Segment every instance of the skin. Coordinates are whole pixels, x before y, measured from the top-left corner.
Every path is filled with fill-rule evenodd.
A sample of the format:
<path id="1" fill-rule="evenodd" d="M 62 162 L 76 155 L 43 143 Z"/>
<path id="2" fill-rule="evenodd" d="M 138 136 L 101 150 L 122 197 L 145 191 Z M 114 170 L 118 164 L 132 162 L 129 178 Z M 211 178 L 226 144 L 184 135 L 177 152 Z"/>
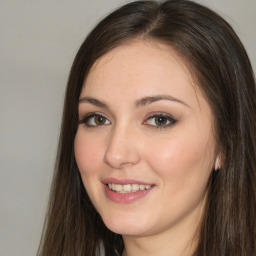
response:
<path id="1" fill-rule="evenodd" d="M 91 101 L 81 100 L 79 104 L 79 124 L 75 140 L 75 156 L 84 185 L 91 200 L 108 228 L 114 232 L 122 234 L 125 245 L 124 255 L 160 255 L 191 255 L 197 241 L 197 233 L 206 200 L 208 179 L 214 167 L 215 157 L 215 145 L 213 133 L 213 117 L 210 107 L 204 98 L 199 88 L 193 81 L 191 74 L 178 54 L 171 48 L 156 42 L 137 40 L 120 46 L 112 50 L 95 62 L 84 83 L 80 98 L 90 97 L 101 101 L 107 106 L 97 106 Z M 104 187 L 103 180 L 110 177 L 120 179 L 133 179 L 154 185 L 153 189 L 143 197 L 131 203 L 122 203 L 114 202 L 106 196 Z M 136 106 L 139 99 L 157 95 L 169 95 L 176 100 L 160 99 L 153 102 L 147 101 Z M 98 119 L 93 116 L 85 121 L 84 116 L 95 111 L 106 118 L 102 122 L 95 123 Z M 159 114 L 172 117 L 176 122 L 171 119 L 164 118 L 165 125 L 159 125 Z"/>

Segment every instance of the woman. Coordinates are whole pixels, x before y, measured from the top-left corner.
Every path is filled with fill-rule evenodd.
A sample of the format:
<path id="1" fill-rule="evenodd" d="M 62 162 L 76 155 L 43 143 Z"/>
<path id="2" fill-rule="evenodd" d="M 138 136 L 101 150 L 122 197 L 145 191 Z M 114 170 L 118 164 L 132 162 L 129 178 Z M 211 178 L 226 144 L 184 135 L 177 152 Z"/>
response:
<path id="1" fill-rule="evenodd" d="M 88 36 L 77 54 L 72 67 L 67 87 L 58 157 L 45 227 L 38 255 L 148 255 L 247 256 L 256 255 L 255 217 L 256 155 L 256 88 L 251 64 L 241 43 L 229 24 L 212 11 L 196 3 L 180 0 L 171 0 L 161 3 L 150 1 L 139 1 L 125 5 L 102 20 Z"/>

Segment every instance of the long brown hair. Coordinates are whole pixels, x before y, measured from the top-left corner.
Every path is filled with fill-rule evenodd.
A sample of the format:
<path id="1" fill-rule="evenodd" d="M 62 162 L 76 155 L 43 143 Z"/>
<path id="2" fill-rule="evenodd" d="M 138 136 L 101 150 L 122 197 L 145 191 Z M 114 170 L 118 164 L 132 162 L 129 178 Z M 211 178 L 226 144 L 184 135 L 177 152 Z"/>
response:
<path id="1" fill-rule="evenodd" d="M 49 207 L 41 242 L 38 252 L 38 256 L 64 255 L 69 256 L 95 256 L 99 248 L 103 248 L 106 256 L 121 255 L 124 247 L 122 237 L 107 229 L 91 203 L 81 180 L 74 156 L 74 140 L 78 124 L 78 100 L 84 80 L 94 62 L 108 51 L 132 39 L 153 40 L 169 45 L 176 50 L 189 66 L 191 72 L 204 94 L 212 110 L 215 120 L 214 126 L 218 148 L 222 161 L 222 169 L 212 173 L 209 182 L 209 194 L 201 226 L 198 245 L 194 254 L 198 256 L 249 256 L 256 255 L 256 126 L 256 87 L 252 68 L 245 50 L 239 39 L 229 24 L 221 17 L 207 8 L 193 2 L 184 0 L 170 0 L 160 3 L 153 1 L 138 1 L 127 4 L 110 14 L 97 25 L 88 36 L 77 53 L 70 74 L 67 87 L 57 161 L 49 203 Z"/>

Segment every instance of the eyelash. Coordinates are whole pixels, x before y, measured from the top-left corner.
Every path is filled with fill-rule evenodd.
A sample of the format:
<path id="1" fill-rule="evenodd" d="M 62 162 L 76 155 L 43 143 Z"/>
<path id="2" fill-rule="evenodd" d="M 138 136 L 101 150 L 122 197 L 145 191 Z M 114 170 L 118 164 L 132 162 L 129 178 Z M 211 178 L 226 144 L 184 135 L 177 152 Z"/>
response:
<path id="1" fill-rule="evenodd" d="M 109 124 L 106 125 L 112 124 L 111 123 L 108 119 L 108 118 L 103 115 L 98 113 L 92 112 L 93 113 L 89 113 L 84 116 L 79 122 L 79 124 L 85 124 L 85 126 L 89 128 L 93 128 L 99 126 L 105 125 L 107 124 L 103 124 L 99 125 L 101 124 L 90 125 L 89 123 L 90 119 L 94 118 L 94 122 L 95 124 L 95 119 L 96 117 L 106 119 L 104 120 L 108 120 Z"/>
<path id="2" fill-rule="evenodd" d="M 164 113 L 157 113 L 152 116 L 149 116 L 144 122 L 143 120 L 143 124 L 145 124 L 150 120 L 158 118 L 163 118 L 164 120 L 164 121 L 168 122 L 168 124 L 158 125 L 150 125 L 149 123 L 149 126 L 155 129 L 165 129 L 170 127 L 174 125 L 177 121 L 178 120 L 176 120 L 171 116 Z"/>
<path id="3" fill-rule="evenodd" d="M 169 115 L 162 113 L 157 113 L 155 114 L 150 116 L 141 124 L 144 124 L 150 126 L 151 128 L 158 129 L 163 129 L 168 128 L 172 126 L 178 121 Z M 99 126 L 108 125 L 112 123 L 108 120 L 108 118 L 103 115 L 98 113 L 93 112 L 85 115 L 79 122 L 79 124 L 85 124 L 86 127 L 91 128 L 95 128 Z M 155 118 L 160 118 L 164 119 L 161 121 L 167 122 L 167 124 L 159 125 L 148 124 L 146 123 L 150 120 L 157 119 Z M 97 118 L 103 118 L 103 120 L 110 122 L 106 124 L 96 124 L 90 125 L 89 122 L 93 117 L 94 119 L 94 124 L 95 122 L 95 118 L 99 117 Z"/>

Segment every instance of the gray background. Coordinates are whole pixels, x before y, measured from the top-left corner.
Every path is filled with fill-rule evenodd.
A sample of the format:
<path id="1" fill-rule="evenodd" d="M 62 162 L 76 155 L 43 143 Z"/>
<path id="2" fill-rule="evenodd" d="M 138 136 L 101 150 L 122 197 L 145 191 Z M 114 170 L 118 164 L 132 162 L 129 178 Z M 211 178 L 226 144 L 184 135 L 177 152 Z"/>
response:
<path id="1" fill-rule="evenodd" d="M 113 0 L 72 0 L 0 0 L 0 256 L 31 256 L 35 255 L 40 238 L 50 185 L 57 145 L 65 87 L 70 67 L 77 50 L 88 32 L 98 20 L 115 7 L 129 1 Z M 197 2 L 202 3 L 216 10 L 231 23 L 242 40 L 247 50 L 255 70 L 256 70 L 256 0 L 199 0 Z"/>

